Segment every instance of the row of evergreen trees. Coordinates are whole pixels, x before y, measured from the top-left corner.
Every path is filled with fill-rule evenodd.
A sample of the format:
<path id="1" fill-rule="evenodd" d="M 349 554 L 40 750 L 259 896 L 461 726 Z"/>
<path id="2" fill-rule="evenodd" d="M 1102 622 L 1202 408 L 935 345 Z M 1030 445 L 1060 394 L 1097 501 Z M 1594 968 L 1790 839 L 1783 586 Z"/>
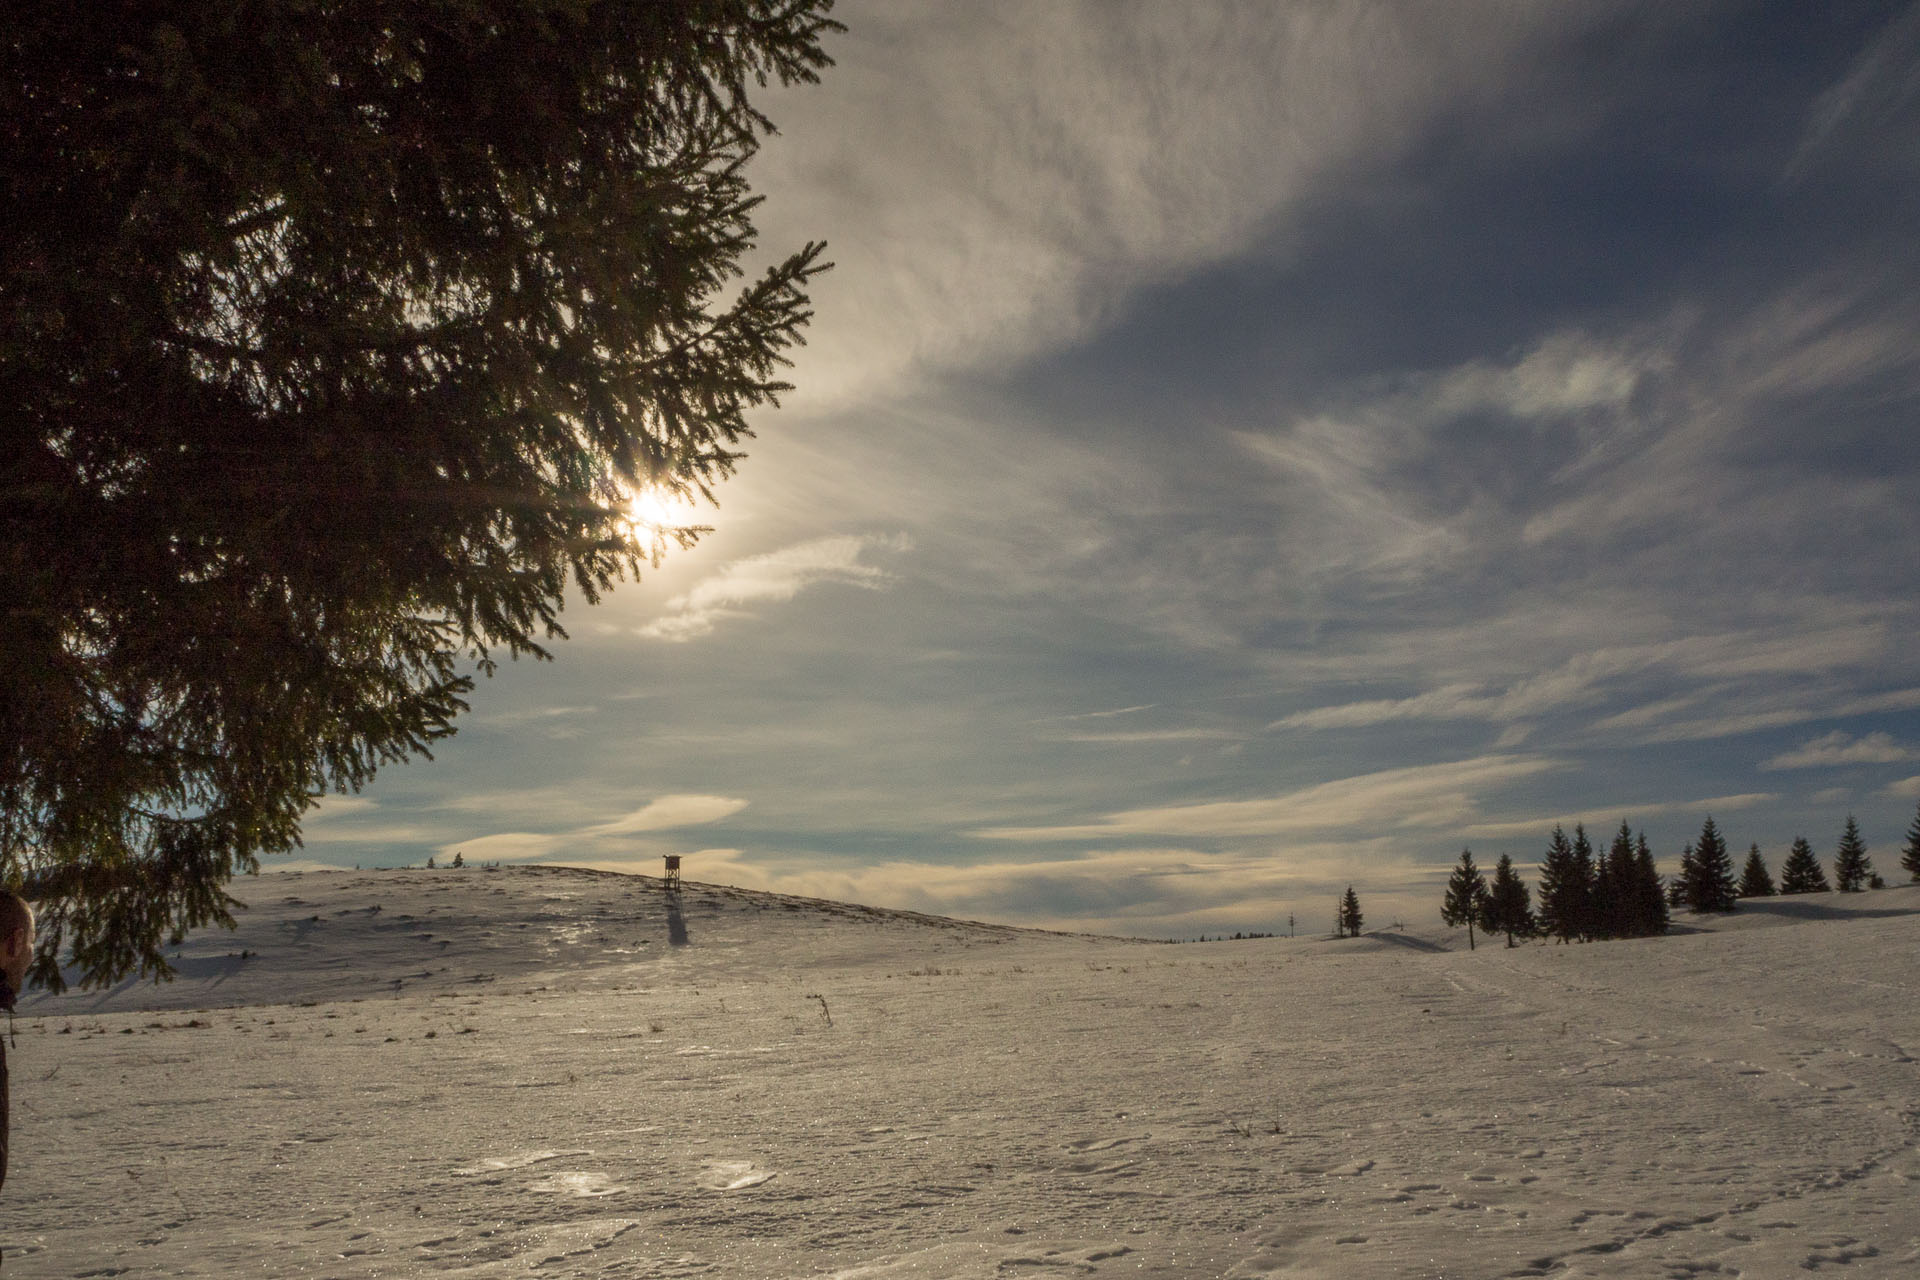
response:
<path id="1" fill-rule="evenodd" d="M 1645 834 L 1635 834 L 1624 821 L 1605 854 L 1597 854 L 1582 824 L 1577 824 L 1571 838 L 1556 824 L 1541 864 L 1538 903 L 1515 871 L 1510 856 L 1502 854 L 1489 887 L 1466 848 L 1449 881 L 1441 915 L 1448 925 L 1469 927 L 1470 950 L 1474 945 L 1474 929 L 1506 936 L 1509 947 L 1522 938 L 1545 936 L 1565 941 L 1648 936 L 1665 932 L 1669 924 L 1667 901 Z"/>
<path id="2" fill-rule="evenodd" d="M 1565 941 L 1649 936 L 1667 932 L 1673 907 L 1697 913 L 1734 911 L 1738 898 L 1830 891 L 1823 868 L 1804 836 L 1794 839 L 1777 887 L 1756 842 L 1737 882 L 1726 842 L 1709 815 L 1697 840 L 1684 847 L 1679 874 L 1668 884 L 1658 872 L 1643 831 L 1636 835 L 1624 821 L 1603 856 L 1597 853 L 1580 823 L 1571 838 L 1556 824 L 1541 866 L 1538 906 L 1507 855 L 1501 855 L 1490 887 L 1475 864 L 1471 850 L 1465 848 L 1447 884 L 1441 915 L 1448 926 L 1467 926 L 1472 950 L 1475 930 L 1506 936 L 1509 947 L 1518 939 L 1543 936 Z M 1855 819 L 1849 814 L 1835 854 L 1835 880 L 1842 893 L 1884 887 L 1885 881 L 1875 873 Z M 1920 813 L 1917 809 L 1900 862 L 1913 881 L 1920 882 Z"/>

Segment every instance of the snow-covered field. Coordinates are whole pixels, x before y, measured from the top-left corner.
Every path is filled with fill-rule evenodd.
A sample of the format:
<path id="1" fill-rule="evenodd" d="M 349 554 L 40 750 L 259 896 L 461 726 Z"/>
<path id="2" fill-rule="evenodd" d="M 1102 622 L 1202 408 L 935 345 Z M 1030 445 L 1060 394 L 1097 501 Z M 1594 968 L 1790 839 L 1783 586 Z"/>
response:
<path id="1" fill-rule="evenodd" d="M 177 983 L 24 1001 L 11 1054 L 14 1162 L 0 1204 L 6 1276 L 313 1276 L 1367 1277 L 1920 1275 L 1920 888 L 1774 901 L 1661 940 L 1471 952 L 1439 928 L 1338 942 L 1309 938 L 1169 945 L 1035 933 L 691 884 L 675 900 L 650 879 L 546 868 L 269 875 L 239 886 L 253 905 L 238 930 L 189 938 Z"/>

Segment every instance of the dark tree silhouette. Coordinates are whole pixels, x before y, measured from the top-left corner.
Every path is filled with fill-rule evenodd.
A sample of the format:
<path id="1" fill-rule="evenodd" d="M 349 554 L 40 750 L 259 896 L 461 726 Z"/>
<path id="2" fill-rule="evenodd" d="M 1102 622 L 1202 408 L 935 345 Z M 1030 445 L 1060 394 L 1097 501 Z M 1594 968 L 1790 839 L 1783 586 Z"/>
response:
<path id="1" fill-rule="evenodd" d="M 1636 872 L 1632 834 L 1629 824 L 1623 821 L 1612 839 L 1607 853 L 1596 865 L 1595 892 L 1595 918 L 1601 936 L 1617 938 L 1636 936 L 1640 931 L 1637 921 Z"/>
<path id="2" fill-rule="evenodd" d="M 1537 917 L 1542 932 L 1564 943 L 1581 936 L 1589 891 L 1590 863 L 1582 864 L 1563 829 L 1557 824 L 1550 835 L 1549 847 L 1540 867 L 1540 882 Z"/>
<path id="3" fill-rule="evenodd" d="M 1636 837 L 1634 857 L 1634 933 L 1639 936 L 1665 935 L 1670 926 L 1670 915 L 1662 880 L 1645 836 L 1643 831 Z"/>
<path id="4" fill-rule="evenodd" d="M 1851 813 L 1846 820 L 1842 835 L 1836 850 L 1834 872 L 1835 885 L 1840 892 L 1858 892 L 1863 890 L 1867 878 L 1872 872 L 1871 862 L 1854 817 Z"/>
<path id="5" fill-rule="evenodd" d="M 745 166 L 772 125 L 750 100 L 761 87 L 816 79 L 831 0 L 714 0 L 560 5 L 546 0 L 384 0 L 147 6 L 15 0 L 0 51 L 0 595 L 0 878 L 39 900 L 42 939 L 33 976 L 58 990 L 63 944 L 89 984 L 166 971 L 166 936 L 229 916 L 228 878 L 295 844 L 306 807 L 442 740 L 496 653 L 540 655 L 569 589 L 588 600 L 692 532 L 638 527 L 627 501 L 638 488 L 705 494 L 734 468 L 749 413 L 787 388 L 776 376 L 809 316 L 805 285 L 824 263 L 809 244 L 738 289 L 742 262 L 757 251 Z"/>
<path id="6" fill-rule="evenodd" d="M 1489 894 L 1488 931 L 1505 933 L 1508 947 L 1514 947 L 1516 938 L 1532 937 L 1536 929 L 1528 887 L 1516 873 L 1510 856 L 1502 854 L 1499 859 Z"/>
<path id="7" fill-rule="evenodd" d="M 1911 882 L 1920 882 L 1920 809 L 1917 808 L 1915 817 L 1907 833 L 1907 840 L 1901 856 L 1901 867 L 1909 872 Z"/>
<path id="8" fill-rule="evenodd" d="M 1583 940 L 1590 941 L 1600 936 L 1597 864 L 1593 847 L 1582 823 L 1576 822 L 1572 846 L 1574 871 L 1572 903 L 1573 921 L 1577 935 Z"/>
<path id="9" fill-rule="evenodd" d="M 1737 899 L 1731 859 L 1725 841 L 1709 815 L 1688 858 L 1683 861 L 1682 881 L 1686 904 L 1694 913 L 1729 912 L 1736 908 Z"/>
<path id="10" fill-rule="evenodd" d="M 1775 896 L 1776 888 L 1770 872 L 1757 843 L 1750 845 L 1750 850 L 1744 865 L 1738 888 L 1738 895 L 1743 898 Z"/>
<path id="11" fill-rule="evenodd" d="M 1357 938 L 1361 936 L 1362 923 L 1363 919 L 1358 899 L 1353 887 L 1349 885 L 1341 901 L 1339 912 L 1340 926 L 1346 936 Z"/>
<path id="12" fill-rule="evenodd" d="M 1795 839 L 1783 864 L 1780 882 L 1780 894 L 1789 895 L 1831 891 L 1823 869 L 1809 842 L 1802 836 Z"/>
<path id="13" fill-rule="evenodd" d="M 1442 908 L 1443 922 L 1452 927 L 1466 926 L 1469 932 L 1470 951 L 1475 950 L 1474 928 L 1484 923 L 1488 912 L 1489 892 L 1482 874 L 1475 865 L 1470 848 L 1465 848 L 1449 880 Z"/>

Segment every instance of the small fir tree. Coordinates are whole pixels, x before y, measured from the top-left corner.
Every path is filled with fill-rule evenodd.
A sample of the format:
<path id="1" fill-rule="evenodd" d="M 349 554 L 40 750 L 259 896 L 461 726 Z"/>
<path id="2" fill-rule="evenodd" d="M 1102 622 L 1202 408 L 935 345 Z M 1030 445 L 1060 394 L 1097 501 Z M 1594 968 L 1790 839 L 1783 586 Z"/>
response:
<path id="1" fill-rule="evenodd" d="M 1349 937 L 1360 938 L 1363 919 L 1360 906 L 1354 888 L 1349 885 L 1341 902 L 1340 911 L 1341 926 Z"/>
<path id="2" fill-rule="evenodd" d="M 1570 941 L 1580 933 L 1581 910 L 1586 888 L 1582 880 L 1573 845 L 1560 825 L 1556 825 L 1550 836 L 1549 847 L 1540 867 L 1540 883 L 1537 918 L 1541 932 L 1562 942 Z"/>
<path id="3" fill-rule="evenodd" d="M 1639 936 L 1637 870 L 1630 826 L 1624 820 L 1614 836 L 1607 854 L 1596 869 L 1596 886 L 1597 916 L 1602 936 L 1617 938 Z"/>
<path id="4" fill-rule="evenodd" d="M 1574 872 L 1571 885 L 1571 901 L 1575 931 L 1583 941 L 1591 941 L 1599 934 L 1596 925 L 1598 915 L 1596 861 L 1592 844 L 1581 822 L 1576 824 L 1572 847 Z"/>
<path id="5" fill-rule="evenodd" d="M 1670 926 L 1670 916 L 1662 881 L 1645 835 L 1642 831 L 1636 839 L 1634 857 L 1634 881 L 1635 891 L 1634 932 L 1636 936 L 1654 936 L 1665 934 Z"/>
<path id="6" fill-rule="evenodd" d="M 1909 872 L 1911 882 L 1920 882 L 1920 807 L 1916 807 L 1916 814 L 1907 834 L 1907 841 L 1901 856 L 1901 867 Z"/>
<path id="7" fill-rule="evenodd" d="M 1732 862 L 1725 841 L 1708 815 L 1688 861 L 1682 864 L 1686 902 L 1694 913 L 1729 912 L 1736 908 L 1737 900 Z"/>
<path id="8" fill-rule="evenodd" d="M 1489 893 L 1485 880 L 1475 864 L 1470 848 L 1465 848 L 1448 882 L 1442 910 L 1443 923 L 1456 928 L 1464 924 L 1468 928 L 1470 952 L 1475 950 L 1474 932 L 1476 925 L 1482 924 L 1486 917 Z"/>
<path id="9" fill-rule="evenodd" d="M 1860 892 L 1864 887 L 1866 879 L 1872 870 L 1871 862 L 1854 817 L 1851 813 L 1847 818 L 1835 857 L 1835 883 L 1840 892 Z"/>
<path id="10" fill-rule="evenodd" d="M 1738 890 L 1741 898 L 1775 896 L 1776 892 L 1775 884 L 1757 843 L 1753 843 L 1750 848 L 1743 870 Z"/>
<path id="11" fill-rule="evenodd" d="M 1515 939 L 1531 937 L 1536 932 L 1530 892 L 1525 882 L 1516 874 L 1510 855 L 1502 854 L 1497 864 L 1492 886 L 1489 892 L 1488 931 L 1505 933 L 1509 949 L 1516 945 Z"/>
<path id="12" fill-rule="evenodd" d="M 1679 862 L 1679 873 L 1668 887 L 1668 901 L 1673 908 L 1689 907 L 1688 885 L 1695 874 L 1695 857 L 1693 844 L 1690 840 L 1684 845 Z"/>
<path id="13" fill-rule="evenodd" d="M 1831 891 L 1824 871 L 1809 842 L 1802 836 L 1796 838 L 1783 865 L 1779 891 L 1785 895 Z"/>

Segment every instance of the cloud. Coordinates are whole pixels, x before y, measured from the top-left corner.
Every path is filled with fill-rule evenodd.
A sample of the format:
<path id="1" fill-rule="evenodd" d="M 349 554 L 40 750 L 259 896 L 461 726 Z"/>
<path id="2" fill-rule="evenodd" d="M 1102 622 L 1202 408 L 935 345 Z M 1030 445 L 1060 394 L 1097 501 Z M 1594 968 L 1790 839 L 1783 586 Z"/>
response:
<path id="1" fill-rule="evenodd" d="M 808 399 L 835 404 L 921 371 L 976 367 L 1058 347 L 1087 336 L 1141 288 L 1194 271 L 1253 245 L 1343 166 L 1385 166 L 1416 141 L 1432 115 L 1480 94 L 1557 32 L 1587 25 L 1596 15 L 1550 6 L 1507 6 L 1459 0 L 1444 12 L 1347 0 L 1309 6 L 1183 5 L 1064 0 L 1006 10 L 925 0 L 881 0 L 842 7 L 849 32 L 830 46 L 837 63 L 825 85 L 767 99 L 782 132 L 756 160 L 756 186 L 768 196 L 760 221 L 771 245 L 797 244 L 828 229 L 838 269 L 815 288 L 818 317 L 794 377 Z"/>
<path id="2" fill-rule="evenodd" d="M 1584 824 L 1595 838 L 1610 836 L 1620 822 L 1636 823 L 1647 816 L 1677 812 L 1702 814 L 1731 812 L 1772 803 L 1780 797 L 1772 793 L 1743 793 L 1692 800 L 1618 805 L 1608 808 L 1479 822 L 1467 827 L 1461 833 L 1467 840 L 1500 840 L 1538 837 L 1543 843 L 1556 824 L 1570 831 L 1575 824 Z"/>
<path id="3" fill-rule="evenodd" d="M 379 806 L 372 797 L 357 794 L 345 795 L 329 793 L 318 798 L 302 819 L 302 827 L 310 827 L 315 824 L 334 821 L 367 813 Z"/>
<path id="4" fill-rule="evenodd" d="M 1389 770 L 1319 784 L 1269 798 L 1123 810 L 1090 823 L 1045 827 L 996 827 L 973 832 L 979 838 L 999 840 L 1060 841 L 1110 839 L 1117 836 L 1153 836 L 1241 838 L 1346 830 L 1364 834 L 1392 828 L 1456 825 L 1473 817 L 1478 793 L 1559 767 L 1558 762 L 1541 757 L 1487 756 L 1454 762 Z"/>
<path id="5" fill-rule="evenodd" d="M 688 794 L 667 796 L 651 802 L 623 817 L 579 829 L 578 834 L 584 836 L 623 835 L 711 823 L 729 816 L 747 807 L 747 800 L 711 795 Z"/>
<path id="6" fill-rule="evenodd" d="M 1164 742 L 1233 740 L 1242 736 L 1236 732 L 1201 728 L 1098 732 L 1094 731 L 1049 735 L 1047 740 L 1065 742 L 1097 744 L 1118 744 Z"/>
<path id="7" fill-rule="evenodd" d="M 496 861 L 511 862 L 537 860 L 563 847 L 567 837 L 554 834 L 518 832 L 508 832 L 475 837 L 449 842 L 439 847 L 439 853 L 450 856 L 458 851 L 468 861 Z"/>
<path id="8" fill-rule="evenodd" d="M 1649 732 L 1644 740 L 1650 742 L 1691 741 L 1738 735 L 1815 720 L 1869 714 L 1920 707 L 1920 689 L 1906 689 L 1840 701 L 1822 708 L 1796 704 L 1768 709 L 1674 722 Z M 1773 699 L 1792 696 L 1775 694 Z"/>
<path id="9" fill-rule="evenodd" d="M 806 588 L 821 583 L 840 583 L 875 590 L 891 582 L 891 575 L 879 567 L 861 562 L 863 551 L 880 550 L 904 553 L 912 547 L 905 536 L 841 535 L 814 539 L 775 551 L 732 561 L 685 593 L 668 601 L 668 614 L 638 629 L 638 635 L 679 643 L 710 634 L 723 619 L 749 616 L 745 606 L 789 601 Z"/>
<path id="10" fill-rule="evenodd" d="M 1894 117 L 1916 98 L 1915 64 L 1920 57 L 1920 4 L 1910 4 L 1904 13 L 1893 19 L 1862 51 L 1841 78 L 1818 97 L 1810 110 L 1798 145 L 1783 174 L 1787 181 L 1799 180 L 1850 129 L 1864 134 L 1898 128 Z"/>
<path id="11" fill-rule="evenodd" d="M 1909 799 L 1920 798 L 1920 775 L 1893 782 L 1882 789 L 1882 794 L 1890 798 L 1904 798 Z"/>
<path id="12" fill-rule="evenodd" d="M 1774 770 L 1897 762 L 1913 758 L 1915 753 L 1899 745 L 1886 732 L 1873 732 L 1856 739 L 1841 729 L 1804 742 L 1800 747 L 1765 760 L 1759 767 L 1764 770 Z"/>
<path id="13" fill-rule="evenodd" d="M 1481 685 L 1455 682 L 1406 698 L 1366 700 L 1303 710 L 1274 721 L 1269 729 L 1321 729 L 1362 727 L 1403 720 L 1471 719 L 1505 723 L 1600 700 L 1610 683 L 1624 677 L 1660 671 L 1695 680 L 1815 673 L 1865 662 L 1885 650 L 1890 640 L 1883 627 L 1852 627 L 1815 633 L 1766 636 L 1748 632 L 1707 635 L 1640 645 L 1607 647 L 1575 655 L 1560 664 L 1495 691 Z M 1606 718 L 1596 727 L 1623 728 L 1644 726 L 1663 712 L 1689 706 L 1699 695 L 1688 695 Z"/>
<path id="14" fill-rule="evenodd" d="M 664 796 L 620 817 L 551 833 L 510 832 L 466 838 L 440 844 L 440 853 L 464 852 L 468 858 L 507 861 L 543 860 L 563 851 L 572 856 L 588 857 L 608 839 L 708 824 L 723 819 L 747 807 L 747 800 L 704 794 L 675 794 Z M 650 847 L 645 857 L 656 856 Z"/>

